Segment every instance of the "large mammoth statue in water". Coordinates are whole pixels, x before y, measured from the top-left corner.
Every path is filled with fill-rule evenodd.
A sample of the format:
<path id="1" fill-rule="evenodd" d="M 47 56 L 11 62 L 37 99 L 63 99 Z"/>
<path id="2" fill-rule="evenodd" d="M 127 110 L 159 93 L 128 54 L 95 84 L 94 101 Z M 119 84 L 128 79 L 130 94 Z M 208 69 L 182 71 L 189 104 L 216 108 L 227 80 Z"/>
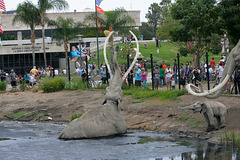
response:
<path id="1" fill-rule="evenodd" d="M 220 82 L 220 84 L 216 87 L 208 91 L 204 91 L 201 89 L 200 89 L 192 84 L 188 84 L 186 88 L 187 88 L 188 92 L 192 94 L 192 95 L 199 96 L 205 96 L 206 98 L 213 99 L 217 98 L 222 95 L 226 87 L 227 83 L 229 79 L 232 75 L 235 69 L 238 69 L 240 66 L 240 39 L 238 43 L 235 47 L 234 47 L 229 55 L 226 63 L 224 69 Z M 198 91 L 199 93 L 194 92 L 193 89 Z"/>
<path id="2" fill-rule="evenodd" d="M 120 112 L 120 108 L 122 111 L 122 104 L 121 106 L 122 98 L 122 91 L 121 87 L 123 83 L 123 81 L 129 73 L 131 69 L 136 61 L 139 53 L 139 47 L 137 38 L 130 30 L 130 33 L 134 36 L 136 41 L 137 47 L 136 55 L 131 65 L 128 70 L 123 77 L 121 77 L 119 67 L 116 58 L 117 56 L 115 51 L 114 55 L 113 66 L 113 70 L 111 70 L 107 60 L 106 53 L 106 47 L 109 37 L 115 32 L 111 32 L 108 36 L 105 42 L 104 49 L 104 56 L 108 70 L 109 68 L 111 78 L 109 87 L 107 87 L 106 92 L 103 103 L 93 107 L 88 111 L 81 117 L 72 121 L 64 128 L 59 137 L 61 139 L 75 139 L 90 138 L 94 138 L 108 136 L 125 133 L 127 130 L 125 121 Z"/>

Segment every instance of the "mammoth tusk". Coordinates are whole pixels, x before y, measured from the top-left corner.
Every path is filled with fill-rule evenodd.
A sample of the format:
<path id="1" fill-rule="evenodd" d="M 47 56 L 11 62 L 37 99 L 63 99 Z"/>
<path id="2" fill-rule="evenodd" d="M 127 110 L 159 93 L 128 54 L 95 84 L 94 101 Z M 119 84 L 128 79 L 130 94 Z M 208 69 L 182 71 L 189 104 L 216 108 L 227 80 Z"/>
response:
<path id="1" fill-rule="evenodd" d="M 106 51 L 107 43 L 109 39 L 112 35 L 114 32 L 113 30 L 107 37 L 104 44 L 104 57 L 106 64 L 107 67 L 110 75 L 110 79 L 111 78 L 113 77 L 111 69 L 109 65 L 109 63 L 107 59 Z"/>
<path id="2" fill-rule="evenodd" d="M 138 40 L 135 34 L 131 31 L 128 31 L 134 36 L 137 46 L 136 54 L 132 63 L 128 69 L 127 71 L 122 78 L 124 80 L 127 76 L 133 67 L 136 61 L 139 54 L 139 45 Z"/>
<path id="3" fill-rule="evenodd" d="M 215 92 L 222 88 L 228 81 L 230 77 L 228 74 L 223 81 L 218 85 L 214 88 L 208 91 L 204 91 L 203 93 L 197 93 L 192 90 L 192 88 L 194 88 L 198 90 L 200 90 L 200 89 L 192 84 L 188 84 L 186 87 L 186 89 L 189 91 L 187 92 L 195 96 L 206 96 Z"/>

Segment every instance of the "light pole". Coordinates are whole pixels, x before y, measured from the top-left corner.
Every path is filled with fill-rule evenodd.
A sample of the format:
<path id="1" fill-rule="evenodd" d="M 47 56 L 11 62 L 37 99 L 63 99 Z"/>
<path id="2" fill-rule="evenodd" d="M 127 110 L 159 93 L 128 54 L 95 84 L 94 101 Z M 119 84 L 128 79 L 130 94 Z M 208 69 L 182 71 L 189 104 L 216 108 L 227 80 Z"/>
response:
<path id="1" fill-rule="evenodd" d="M 77 35 L 77 36 L 79 39 L 79 46 L 80 60 L 80 64 L 82 67 L 82 63 L 81 50 L 81 46 L 82 36 L 84 35 Z"/>

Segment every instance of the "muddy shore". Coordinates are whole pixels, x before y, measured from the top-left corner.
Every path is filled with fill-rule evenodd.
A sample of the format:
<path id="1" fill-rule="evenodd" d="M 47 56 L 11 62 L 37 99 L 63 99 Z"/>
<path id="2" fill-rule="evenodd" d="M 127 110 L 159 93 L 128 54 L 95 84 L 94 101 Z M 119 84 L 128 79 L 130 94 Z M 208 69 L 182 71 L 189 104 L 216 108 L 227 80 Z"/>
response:
<path id="1" fill-rule="evenodd" d="M 220 136 L 227 132 L 233 131 L 237 132 L 240 131 L 240 123 L 239 125 L 240 117 L 240 97 L 232 95 L 224 95 L 214 100 L 222 103 L 228 107 L 228 113 L 226 119 L 227 125 L 228 126 L 222 129 L 210 132 L 206 132 L 207 125 L 204 118 L 203 114 L 198 113 L 194 114 L 190 111 L 185 111 L 178 109 L 178 106 L 186 106 L 194 103 L 197 101 L 202 101 L 209 100 L 202 97 L 197 97 L 187 94 L 186 94 L 173 101 L 159 101 L 159 99 L 155 98 L 148 100 L 141 101 L 134 99 L 130 96 L 124 96 L 123 101 L 123 105 L 124 111 L 121 112 L 126 121 L 128 129 L 151 131 L 161 133 L 167 133 L 180 135 L 186 137 L 196 137 L 206 139 L 211 142 L 218 143 L 220 142 Z M 42 93 L 42 91 L 32 92 L 33 91 L 15 92 L 0 92 L 0 120 L 35 121 L 50 121 L 60 123 L 68 123 L 71 117 L 75 113 L 79 113 L 83 114 L 93 106 L 95 106 L 101 103 L 105 94 L 105 90 L 94 90 L 90 91 L 64 91 L 52 93 Z"/>

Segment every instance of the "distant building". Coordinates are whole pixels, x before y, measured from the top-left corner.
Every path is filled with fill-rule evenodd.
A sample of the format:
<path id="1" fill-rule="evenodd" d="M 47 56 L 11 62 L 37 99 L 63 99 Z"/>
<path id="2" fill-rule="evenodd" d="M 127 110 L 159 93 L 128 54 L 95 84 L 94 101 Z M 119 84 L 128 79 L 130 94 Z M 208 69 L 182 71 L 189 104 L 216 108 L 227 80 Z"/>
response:
<path id="1" fill-rule="evenodd" d="M 29 71 L 32 67 L 32 52 L 30 40 L 24 40 L 23 37 L 30 37 L 30 28 L 24 24 L 19 22 L 14 25 L 12 23 L 14 16 L 15 11 L 7 11 L 7 13 L 1 15 L 1 19 L 3 27 L 4 35 L 13 35 L 19 38 L 15 40 L 2 41 L 2 46 L 0 46 L 0 68 L 8 72 L 9 72 L 12 67 L 17 72 Z M 47 61 L 49 66 L 50 65 L 56 68 L 66 68 L 65 64 L 65 53 L 64 49 L 63 44 L 55 42 L 51 39 L 54 28 L 49 27 L 46 25 L 45 29 Z M 70 12 L 52 13 L 48 13 L 47 16 L 50 19 L 56 20 L 60 16 L 64 18 L 73 18 L 77 22 L 84 22 L 84 18 L 93 12 L 88 9 L 85 9 L 89 12 Z M 44 67 L 44 63 L 42 47 L 42 38 L 41 26 L 37 26 L 35 31 L 36 37 L 40 37 L 35 41 L 36 65 L 38 67 Z M 128 13 L 135 21 L 135 26 L 140 26 L 140 11 L 128 11 Z M 91 50 L 94 45 L 96 46 L 96 38 L 90 38 L 81 40 L 89 43 L 91 42 Z M 77 38 L 76 41 L 72 41 L 71 44 L 75 45 L 79 44 L 79 40 Z M 103 42 L 106 39 L 103 37 L 99 40 Z M 71 46 L 69 44 L 69 52 Z M 94 28 L 95 24 L 92 24 Z"/>

